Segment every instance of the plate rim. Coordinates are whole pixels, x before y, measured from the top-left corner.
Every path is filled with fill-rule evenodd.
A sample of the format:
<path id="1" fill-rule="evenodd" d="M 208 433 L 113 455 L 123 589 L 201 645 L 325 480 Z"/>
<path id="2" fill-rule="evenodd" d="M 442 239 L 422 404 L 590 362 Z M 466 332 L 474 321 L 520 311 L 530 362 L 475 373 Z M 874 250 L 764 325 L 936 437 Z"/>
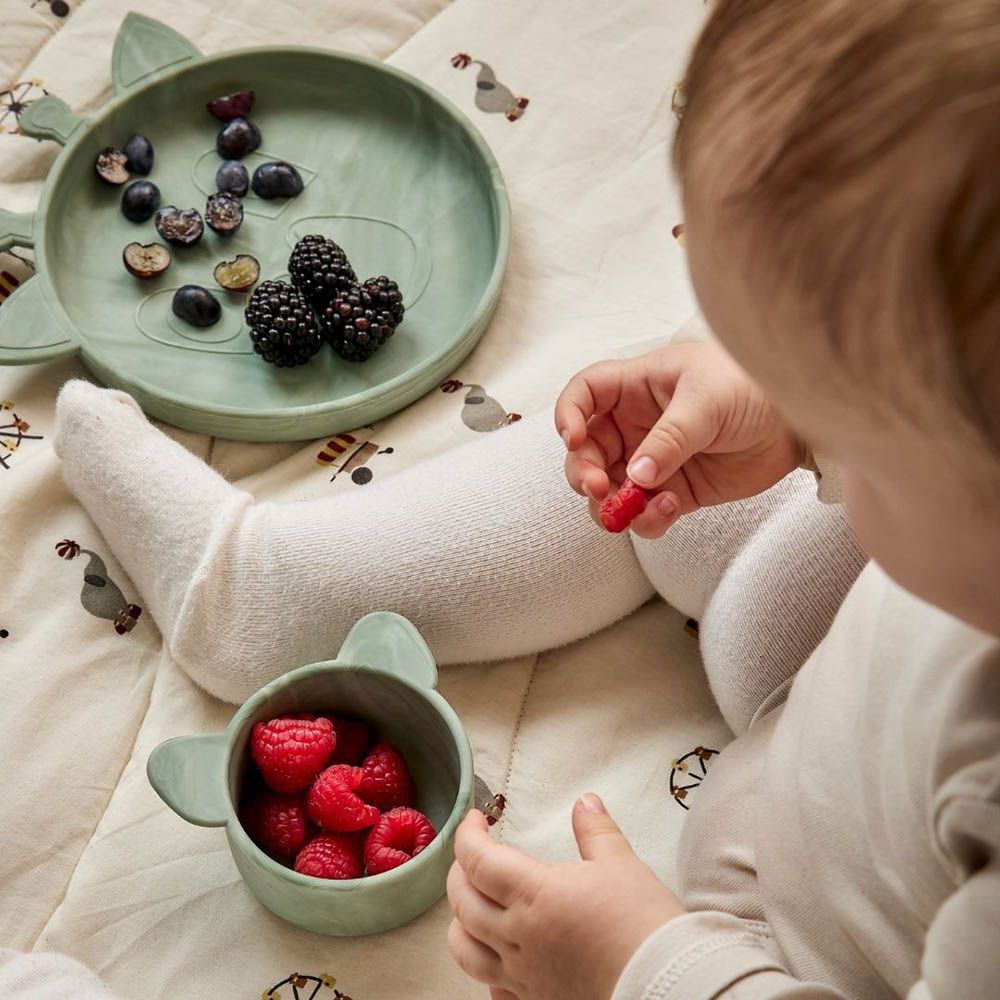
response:
<path id="1" fill-rule="evenodd" d="M 368 395 L 401 396 L 473 339 L 463 358 L 485 333 L 497 305 L 508 262 L 512 227 L 510 203 L 506 184 L 493 151 L 471 119 L 449 99 L 428 84 L 404 70 L 368 56 L 312 46 L 258 46 L 226 50 L 169 67 L 161 73 L 111 99 L 96 110 L 72 136 L 51 167 L 36 211 L 38 270 L 33 280 L 44 279 L 43 293 L 58 322 L 74 340 L 85 363 L 103 373 L 114 371 L 116 384 L 135 389 L 147 397 L 161 400 L 173 409 L 253 423 L 300 416 L 313 418 L 366 405 Z M 462 130 L 472 142 L 488 171 L 490 199 L 498 229 L 493 267 L 482 294 L 466 321 L 445 346 L 388 381 L 334 401 L 289 406 L 278 410 L 251 409 L 204 403 L 158 387 L 139 377 L 122 374 L 104 351 L 96 349 L 67 313 L 53 283 L 49 278 L 51 269 L 46 238 L 51 199 L 77 149 L 107 117 L 139 95 L 205 65 L 248 56 L 272 56 L 278 53 L 304 54 L 361 65 L 393 77 L 421 92 Z"/>

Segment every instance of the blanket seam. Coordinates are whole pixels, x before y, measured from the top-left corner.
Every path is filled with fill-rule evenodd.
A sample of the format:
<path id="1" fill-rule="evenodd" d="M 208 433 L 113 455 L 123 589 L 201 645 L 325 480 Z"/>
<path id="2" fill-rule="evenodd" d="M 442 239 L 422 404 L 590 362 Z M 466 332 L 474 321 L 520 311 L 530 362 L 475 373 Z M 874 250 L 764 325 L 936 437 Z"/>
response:
<path id="1" fill-rule="evenodd" d="M 509 791 L 509 785 L 513 769 L 521 726 L 526 709 L 529 696 L 541 654 L 535 654 L 532 661 L 531 667 L 514 726 L 511 741 L 507 765 L 502 785 L 502 792 L 506 798 Z M 507 814 L 506 810 L 500 817 L 497 832 L 497 842 L 502 844 Z"/>
<path id="2" fill-rule="evenodd" d="M 105 806 L 97 820 L 86 843 L 80 853 L 67 880 L 61 897 L 53 907 L 47 919 L 41 929 L 31 942 L 30 950 L 34 951 L 51 924 L 53 918 L 65 901 L 83 858 L 92 844 L 97 831 L 118 789 L 125 770 L 133 759 L 140 734 L 147 719 L 151 704 L 159 663 L 151 681 L 144 711 L 136 727 L 132 742 L 124 756 L 122 766 L 114 780 Z M 162 647 L 158 655 L 152 658 L 162 660 L 163 651 Z"/>

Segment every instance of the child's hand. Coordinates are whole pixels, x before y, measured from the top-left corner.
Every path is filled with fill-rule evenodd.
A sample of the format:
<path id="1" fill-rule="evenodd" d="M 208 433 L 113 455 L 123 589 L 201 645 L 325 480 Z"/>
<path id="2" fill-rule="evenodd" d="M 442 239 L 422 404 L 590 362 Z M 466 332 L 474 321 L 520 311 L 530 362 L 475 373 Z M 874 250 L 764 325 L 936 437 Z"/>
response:
<path id="1" fill-rule="evenodd" d="M 685 343 L 654 351 L 631 360 L 601 362 L 582 371 L 569 382 L 556 404 L 556 425 L 567 444 L 566 476 L 573 490 L 590 498 L 591 515 L 597 520 L 598 504 L 627 478 L 657 494 L 631 527 L 643 537 L 658 537 L 680 516 L 702 507 L 748 497 L 768 489 L 810 457 L 759 388 L 720 347 L 713 344 Z"/>
<path id="2" fill-rule="evenodd" d="M 578 1000 L 608 1000 L 626 963 L 650 933 L 685 910 L 676 897 L 636 855 L 596 796 L 588 794 L 573 810 L 573 824 L 582 862 L 557 865 L 544 864 L 511 847 L 498 844 L 489 836 L 484 815 L 473 810 L 459 827 L 455 842 L 456 859 L 448 877 L 448 897 L 455 915 L 447 938 L 453 957 L 468 975 L 492 987 L 493 1000 L 550 1000 L 554 997 L 572 997 Z"/>

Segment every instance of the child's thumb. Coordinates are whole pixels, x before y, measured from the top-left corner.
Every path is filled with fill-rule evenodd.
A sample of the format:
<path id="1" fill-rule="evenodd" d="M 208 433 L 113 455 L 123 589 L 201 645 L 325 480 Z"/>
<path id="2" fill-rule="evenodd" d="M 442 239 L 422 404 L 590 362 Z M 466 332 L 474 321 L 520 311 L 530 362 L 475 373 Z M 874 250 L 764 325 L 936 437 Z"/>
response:
<path id="1" fill-rule="evenodd" d="M 600 798 L 592 793 L 587 793 L 575 805 L 572 816 L 573 827 L 579 850 L 582 859 L 599 861 L 634 856 L 632 848 L 617 825 L 607 812 Z"/>
<path id="2" fill-rule="evenodd" d="M 718 408 L 713 406 L 702 389 L 696 389 L 682 378 L 678 382 L 674 394 L 661 417 L 634 451 L 626 470 L 629 478 L 638 485 L 648 489 L 658 486 L 675 473 L 686 461 L 712 444 L 718 434 Z"/>

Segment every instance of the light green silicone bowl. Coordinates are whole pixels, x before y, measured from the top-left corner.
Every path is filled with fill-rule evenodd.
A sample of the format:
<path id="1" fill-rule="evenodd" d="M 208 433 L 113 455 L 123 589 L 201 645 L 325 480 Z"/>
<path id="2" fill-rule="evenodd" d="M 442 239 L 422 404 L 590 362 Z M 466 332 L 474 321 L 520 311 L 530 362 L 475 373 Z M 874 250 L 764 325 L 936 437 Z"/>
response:
<path id="1" fill-rule="evenodd" d="M 152 786 L 171 809 L 190 822 L 204 827 L 224 826 L 234 861 L 249 889 L 269 910 L 291 923 L 316 933 L 341 936 L 367 935 L 397 927 L 422 913 L 444 894 L 456 827 L 474 802 L 474 779 L 471 746 L 457 714 L 436 690 L 437 668 L 425 642 L 411 623 L 395 613 L 378 612 L 361 619 L 350 632 L 335 660 L 305 666 L 279 677 L 245 701 L 223 733 L 172 738 L 156 747 L 148 758 L 147 773 Z M 249 760 L 249 734 L 254 723 L 290 712 L 324 710 L 356 715 L 370 722 L 379 737 L 397 745 L 405 756 L 418 788 L 417 808 L 427 815 L 439 833 L 421 853 L 393 871 L 356 880 L 336 881 L 304 876 L 268 857 L 249 838 L 237 818 L 240 791 Z"/>
<path id="2" fill-rule="evenodd" d="M 183 428 L 230 438 L 267 441 L 315 438 L 369 424 L 403 407 L 438 384 L 465 358 L 485 331 L 499 299 L 510 239 L 509 205 L 501 172 L 481 135 L 451 103 L 408 74 L 369 59 L 310 48 L 257 48 L 203 57 L 191 43 L 161 23 L 132 13 L 123 22 L 113 53 L 111 75 L 117 97 L 85 120 L 52 95 L 29 104 L 19 118 L 21 131 L 65 146 L 49 173 L 35 214 L 0 213 L 0 249 L 34 245 L 39 274 L 16 290 L 0 310 L 0 364 L 24 364 L 77 353 L 98 380 L 132 393 L 147 412 Z M 258 257 L 263 279 L 286 278 L 290 249 L 307 232 L 330 236 L 344 247 L 360 279 L 386 273 L 400 282 L 407 313 L 395 335 L 369 362 L 352 365 L 325 347 L 306 367 L 278 370 L 253 354 L 243 313 L 249 294 L 226 292 L 214 284 L 213 266 L 242 252 Z M 163 203 L 203 211 L 220 162 L 214 143 L 220 124 L 204 109 L 207 99 L 240 89 L 256 90 L 254 115 L 264 144 L 243 160 L 249 170 L 270 159 L 295 163 L 306 184 L 296 199 L 244 198 L 245 220 L 238 233 L 224 238 L 208 230 L 195 248 L 173 248 L 173 265 L 159 278 L 140 282 L 125 271 L 120 257 L 127 243 L 159 240 L 153 222 L 131 224 L 119 211 L 122 189 L 102 184 L 94 170 L 96 155 L 106 146 L 121 147 L 136 131 L 149 136 L 157 155 L 151 179 L 162 191 Z M 220 323 L 200 331 L 171 315 L 172 292 L 187 282 L 208 287 L 221 301 Z"/>

